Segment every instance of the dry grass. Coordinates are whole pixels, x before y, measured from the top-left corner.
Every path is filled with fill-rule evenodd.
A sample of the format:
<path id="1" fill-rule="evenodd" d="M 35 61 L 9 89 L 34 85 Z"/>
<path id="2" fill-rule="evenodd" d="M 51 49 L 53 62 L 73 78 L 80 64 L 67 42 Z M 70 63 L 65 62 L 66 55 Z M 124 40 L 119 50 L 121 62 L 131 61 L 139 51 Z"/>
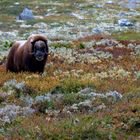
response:
<path id="1" fill-rule="evenodd" d="M 50 55 L 45 70 L 46 74 L 43 76 L 37 74 L 31 73 L 6 73 L 4 66 L 0 65 L 0 83 L 1 89 L 5 81 L 12 79 L 15 79 L 20 82 L 24 81 L 27 86 L 35 90 L 35 94 L 41 94 L 46 93 L 53 90 L 58 86 L 65 96 L 63 102 L 59 102 L 53 103 L 54 108 L 63 110 L 64 106 L 67 104 L 72 105 L 75 101 L 84 100 L 74 94 L 86 87 L 92 87 L 93 90 L 97 92 L 104 93 L 108 91 L 117 91 L 123 94 L 123 99 L 117 103 L 113 104 L 106 103 L 107 109 L 103 111 L 99 111 L 93 114 L 89 114 L 85 112 L 80 112 L 71 116 L 62 113 L 59 117 L 51 117 L 46 114 L 42 114 L 38 113 L 24 119 L 19 117 L 11 124 L 5 127 L 6 130 L 9 135 L 4 137 L 0 135 L 0 139 L 4 139 L 6 137 L 9 139 L 18 139 L 22 140 L 27 139 L 36 139 L 40 140 L 45 139 L 83 139 L 87 138 L 108 139 L 110 136 L 113 140 L 121 138 L 125 140 L 129 138 L 136 139 L 139 133 L 139 129 L 140 107 L 139 108 L 140 96 L 139 94 L 140 90 L 140 79 L 136 76 L 136 72 L 140 71 L 140 57 L 131 55 L 129 54 L 134 51 L 128 48 L 127 47 L 127 41 L 122 43 L 126 45 L 126 48 L 119 48 L 113 47 L 108 49 L 106 46 L 96 46 L 95 50 L 96 49 L 100 49 L 103 51 L 107 51 L 113 54 L 114 58 L 103 59 L 99 62 L 91 63 L 90 62 L 84 63 L 79 63 L 69 64 L 63 61 L 63 59 L 55 57 L 52 55 Z M 87 52 L 93 53 L 88 49 L 78 49 L 76 48 L 79 54 L 83 54 Z M 9 102 L 18 104 L 18 99 L 14 99 L 16 98 L 12 96 Z M 102 103 L 102 100 L 95 100 L 94 105 Z M 87 37 L 87 38 L 78 40 L 78 41 L 85 40 L 93 39 L 93 37 Z M 75 119 L 77 119 L 80 121 L 75 124 Z"/>

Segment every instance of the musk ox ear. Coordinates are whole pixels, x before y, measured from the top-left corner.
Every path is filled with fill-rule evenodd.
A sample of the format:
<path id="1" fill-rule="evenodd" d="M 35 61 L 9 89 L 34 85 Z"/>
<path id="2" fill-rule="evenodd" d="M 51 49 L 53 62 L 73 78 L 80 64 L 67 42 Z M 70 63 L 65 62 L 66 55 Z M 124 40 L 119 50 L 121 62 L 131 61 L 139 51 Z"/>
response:
<path id="1" fill-rule="evenodd" d="M 34 46 L 35 42 L 34 38 L 30 38 L 29 41 L 32 46 Z"/>
<path id="2" fill-rule="evenodd" d="M 32 41 L 30 42 L 33 47 L 35 43 L 36 42 Z"/>

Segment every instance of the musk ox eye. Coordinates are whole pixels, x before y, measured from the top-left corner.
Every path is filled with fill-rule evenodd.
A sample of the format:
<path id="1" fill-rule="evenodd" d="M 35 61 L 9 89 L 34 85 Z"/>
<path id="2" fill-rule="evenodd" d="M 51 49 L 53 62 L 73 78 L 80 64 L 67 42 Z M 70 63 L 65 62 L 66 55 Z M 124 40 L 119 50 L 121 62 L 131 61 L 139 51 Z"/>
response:
<path id="1" fill-rule="evenodd" d="M 37 46 L 35 48 L 34 46 L 35 53 L 37 51 L 44 52 L 45 50 L 45 48 L 41 48 Z"/>
<path id="2" fill-rule="evenodd" d="M 40 49 L 42 52 L 45 52 L 45 47 L 44 47 Z"/>

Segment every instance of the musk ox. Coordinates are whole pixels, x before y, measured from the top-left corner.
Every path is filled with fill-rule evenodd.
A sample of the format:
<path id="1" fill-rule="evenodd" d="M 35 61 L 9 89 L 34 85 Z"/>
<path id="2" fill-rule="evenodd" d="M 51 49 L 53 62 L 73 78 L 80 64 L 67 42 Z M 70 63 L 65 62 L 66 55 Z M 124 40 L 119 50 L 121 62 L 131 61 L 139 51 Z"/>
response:
<path id="1" fill-rule="evenodd" d="M 37 35 L 33 35 L 29 36 L 27 40 L 23 41 L 16 41 L 13 43 L 10 51 L 7 58 L 6 69 L 7 71 L 16 72 L 20 72 L 25 71 L 34 72 L 43 73 L 46 61 L 47 61 L 48 53 L 48 49 L 47 38 L 45 36 L 36 34 Z"/>

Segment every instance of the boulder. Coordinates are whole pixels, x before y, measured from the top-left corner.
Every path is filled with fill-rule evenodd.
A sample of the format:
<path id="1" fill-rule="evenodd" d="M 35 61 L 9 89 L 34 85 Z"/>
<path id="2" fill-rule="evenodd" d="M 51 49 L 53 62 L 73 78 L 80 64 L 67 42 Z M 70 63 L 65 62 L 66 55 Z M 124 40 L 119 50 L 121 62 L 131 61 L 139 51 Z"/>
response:
<path id="1" fill-rule="evenodd" d="M 26 7 L 25 7 L 21 13 L 19 14 L 18 19 L 21 20 L 25 20 L 34 19 L 34 14 L 33 16 L 32 10 Z"/>

